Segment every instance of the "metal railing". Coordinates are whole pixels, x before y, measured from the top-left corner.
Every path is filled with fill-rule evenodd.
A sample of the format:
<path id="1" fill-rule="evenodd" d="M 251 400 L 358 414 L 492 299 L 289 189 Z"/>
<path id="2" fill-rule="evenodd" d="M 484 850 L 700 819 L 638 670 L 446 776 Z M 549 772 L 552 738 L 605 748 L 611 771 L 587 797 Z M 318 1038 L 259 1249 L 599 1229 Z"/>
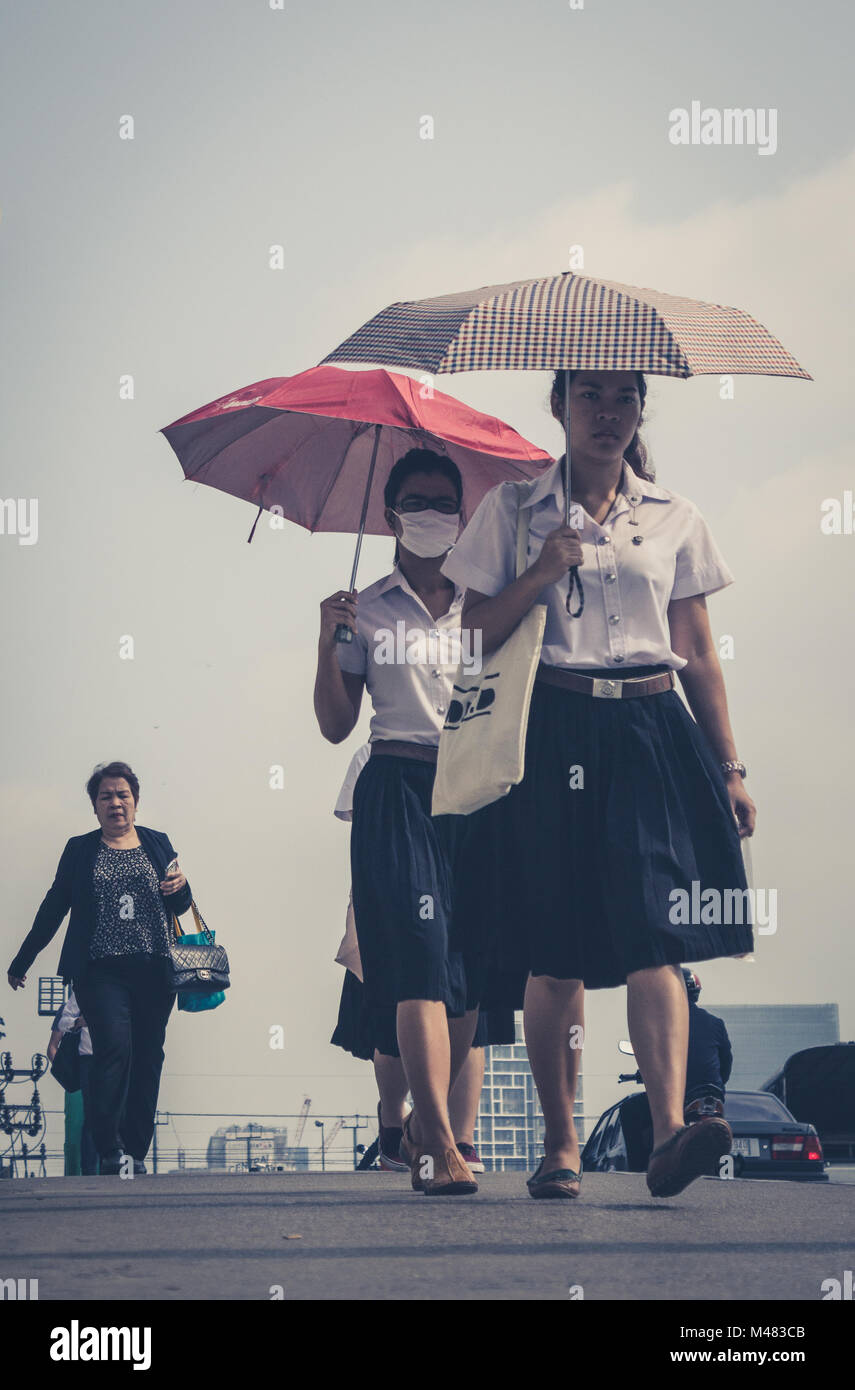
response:
<path id="1" fill-rule="evenodd" d="M 153 1143 L 145 1163 L 151 1173 L 205 1172 L 210 1173 L 247 1172 L 354 1172 L 362 1154 L 377 1137 L 377 1114 L 312 1113 L 308 1120 L 299 1114 L 274 1112 L 157 1112 Z M 42 1112 L 48 1121 L 44 1140 L 46 1151 L 43 1157 L 35 1151 L 0 1154 L 0 1164 L 13 1159 L 13 1171 L 4 1176 L 62 1176 L 65 1169 L 64 1146 L 64 1109 L 47 1109 Z M 521 1151 L 496 1163 L 496 1168 L 530 1164 L 530 1154 Z M 302 1118 L 306 1128 L 298 1146 L 291 1141 Z M 584 1121 L 583 1133 L 589 1133 L 588 1121 L 595 1122 L 598 1116 L 576 1116 Z"/>

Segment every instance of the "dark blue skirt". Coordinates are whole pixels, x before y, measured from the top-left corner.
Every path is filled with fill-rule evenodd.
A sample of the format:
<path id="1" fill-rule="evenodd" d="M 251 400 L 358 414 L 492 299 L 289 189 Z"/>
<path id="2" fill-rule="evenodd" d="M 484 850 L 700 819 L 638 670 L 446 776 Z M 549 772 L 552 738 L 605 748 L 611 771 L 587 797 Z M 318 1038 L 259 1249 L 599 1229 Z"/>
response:
<path id="1" fill-rule="evenodd" d="M 452 1016 L 459 1016 L 478 1003 L 477 997 L 469 997 L 462 953 L 449 945 L 454 893 L 454 867 L 466 818 L 455 816 L 432 817 L 430 811 L 435 768 L 432 763 L 390 756 L 371 756 L 355 783 L 350 845 L 353 909 L 363 973 L 366 1005 L 372 1010 L 393 1007 L 400 1001 L 416 999 L 442 1001 Z"/>
<path id="2" fill-rule="evenodd" d="M 516 978 L 520 972 L 582 980 L 589 989 L 624 984 L 628 973 L 649 967 L 749 953 L 754 943 L 750 925 L 728 924 L 725 891 L 746 889 L 740 841 L 726 788 L 715 754 L 675 690 L 625 701 L 595 698 L 536 681 L 531 704 L 523 781 L 505 797 L 469 817 L 459 860 L 457 947 L 464 951 L 471 979 L 481 972 L 478 988 L 484 1007 L 503 1002 L 489 987 L 489 979 Z M 691 901 L 693 882 L 700 885 L 695 894 L 713 888 L 721 895 L 720 922 L 680 921 L 683 911 L 674 890 L 684 890 Z"/>
<path id="3" fill-rule="evenodd" d="M 372 1009 L 366 1005 L 364 988 L 356 976 L 349 969 L 345 974 L 341 993 L 337 1025 L 330 1042 L 367 1062 L 373 1059 L 375 1049 L 384 1055 L 399 1056 L 396 1029 L 396 1006 L 382 1006 Z M 495 1044 L 506 1044 L 515 1042 L 515 1025 L 513 1008 L 508 1008 L 487 1013 L 480 1012 L 472 1047 L 482 1047 Z"/>

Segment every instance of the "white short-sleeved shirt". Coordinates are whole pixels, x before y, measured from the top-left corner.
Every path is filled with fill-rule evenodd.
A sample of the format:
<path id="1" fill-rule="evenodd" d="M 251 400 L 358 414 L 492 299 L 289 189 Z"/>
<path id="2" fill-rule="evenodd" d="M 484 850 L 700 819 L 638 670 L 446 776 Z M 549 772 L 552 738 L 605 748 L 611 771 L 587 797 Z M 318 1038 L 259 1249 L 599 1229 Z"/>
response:
<path id="1" fill-rule="evenodd" d="M 615 504 L 601 525 L 577 506 L 584 525 L 578 527 L 583 548 L 583 562 L 579 572 L 586 598 L 581 618 L 570 618 L 566 610 L 568 579 L 546 586 L 537 600 L 548 607 L 541 660 L 548 665 L 582 668 L 665 665 L 677 671 L 688 663 L 671 649 L 667 610 L 672 599 L 716 592 L 734 581 L 699 510 L 689 501 L 637 476 L 626 462 Z M 486 494 L 441 569 L 457 584 L 493 597 L 515 580 L 517 485 L 504 482 Z M 531 508 L 528 565 L 537 560 L 547 535 L 564 521 L 564 488 L 560 461 L 522 492 L 522 505 Z M 579 607 L 575 589 L 571 606 Z"/>
<path id="2" fill-rule="evenodd" d="M 338 818 L 345 821 L 352 821 L 353 815 L 353 791 L 358 777 L 370 756 L 370 743 L 366 743 L 357 750 L 351 759 L 334 808 L 334 815 Z"/>
<path id="3" fill-rule="evenodd" d="M 370 743 L 366 743 L 357 750 L 351 759 L 334 808 L 334 813 L 337 818 L 349 822 L 353 820 L 353 791 L 357 778 L 370 757 Z M 352 972 L 361 982 L 363 978 L 351 893 L 346 912 L 345 933 L 339 945 L 335 958 L 336 962 Z"/>
<path id="4" fill-rule="evenodd" d="M 363 676 L 374 707 L 369 742 L 386 739 L 437 746 L 461 655 L 460 634 L 463 593 L 457 586 L 448 612 L 435 621 L 398 566 L 391 573 L 359 594 L 357 612 L 357 633 L 352 643 L 336 645 L 341 670 Z"/>

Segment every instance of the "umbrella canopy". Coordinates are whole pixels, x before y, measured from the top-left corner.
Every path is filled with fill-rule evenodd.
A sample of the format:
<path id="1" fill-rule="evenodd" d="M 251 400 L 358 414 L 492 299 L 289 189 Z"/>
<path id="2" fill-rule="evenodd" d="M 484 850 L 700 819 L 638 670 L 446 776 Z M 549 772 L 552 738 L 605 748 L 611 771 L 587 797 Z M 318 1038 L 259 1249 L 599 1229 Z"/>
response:
<path id="1" fill-rule="evenodd" d="M 750 373 L 812 378 L 764 327 L 741 310 L 566 272 L 558 275 L 498 285 L 422 300 L 398 302 L 384 309 L 331 352 L 323 361 L 376 362 L 439 373 L 494 370 L 634 371 L 685 378 L 697 374 Z M 571 523 L 571 420 L 569 377 L 564 390 L 565 469 L 565 524 Z M 570 571 L 567 609 L 572 617 L 582 616 L 585 595 L 576 567 Z M 578 608 L 571 609 L 574 586 L 578 593 Z"/>
<path id="2" fill-rule="evenodd" d="M 281 507 L 283 516 L 312 531 L 389 535 L 384 516 L 383 487 L 395 461 L 414 446 L 445 453 L 460 469 L 463 481 L 463 521 L 470 517 L 485 493 L 499 482 L 535 477 L 552 461 L 550 455 L 522 438 L 513 428 L 409 377 L 380 370 L 350 372 L 322 365 L 292 377 L 266 379 L 224 396 L 162 429 L 188 477 L 264 508 Z"/>
<path id="3" fill-rule="evenodd" d="M 582 369 L 608 371 L 630 370 L 685 378 L 696 374 L 765 374 L 812 379 L 769 331 L 741 310 L 567 272 L 421 300 L 398 302 L 382 310 L 324 358 L 324 362 L 372 362 L 437 373 L 461 371 Z"/>

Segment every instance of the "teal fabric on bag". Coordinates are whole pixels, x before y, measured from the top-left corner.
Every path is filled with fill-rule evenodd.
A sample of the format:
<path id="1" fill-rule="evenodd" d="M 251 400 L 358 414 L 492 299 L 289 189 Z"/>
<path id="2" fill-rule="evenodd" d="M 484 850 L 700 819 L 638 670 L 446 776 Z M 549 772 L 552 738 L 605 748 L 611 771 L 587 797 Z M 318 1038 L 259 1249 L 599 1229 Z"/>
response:
<path id="1" fill-rule="evenodd" d="M 206 995 L 178 993 L 177 1006 L 179 1010 L 194 1012 L 213 1009 L 219 1006 L 225 999 L 225 991 L 220 991 Z M 192 934 L 182 934 L 182 941 L 190 945 L 203 945 L 215 939 L 215 932 L 210 931 L 208 936 L 202 933 Z"/>

